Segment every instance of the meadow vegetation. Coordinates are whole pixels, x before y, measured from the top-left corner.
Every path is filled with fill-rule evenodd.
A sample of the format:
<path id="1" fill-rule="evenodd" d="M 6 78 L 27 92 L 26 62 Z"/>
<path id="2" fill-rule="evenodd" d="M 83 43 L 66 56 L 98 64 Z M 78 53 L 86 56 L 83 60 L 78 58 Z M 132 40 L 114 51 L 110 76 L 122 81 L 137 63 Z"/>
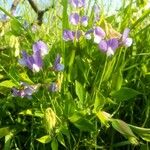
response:
<path id="1" fill-rule="evenodd" d="M 46 150 L 50 149 L 55 150 L 85 150 L 97 149 L 108 150 L 150 150 L 150 53 L 150 4 L 149 0 L 122 0 L 122 6 L 114 13 L 107 13 L 102 1 L 82 0 L 53 0 L 49 6 L 45 3 L 37 3 L 31 0 L 24 0 L 16 3 L 17 5 L 9 10 L 2 6 L 0 8 L 2 15 L 0 23 L 0 149 L 9 150 Z M 17 7 L 21 7 L 21 12 L 17 17 L 14 13 Z"/>

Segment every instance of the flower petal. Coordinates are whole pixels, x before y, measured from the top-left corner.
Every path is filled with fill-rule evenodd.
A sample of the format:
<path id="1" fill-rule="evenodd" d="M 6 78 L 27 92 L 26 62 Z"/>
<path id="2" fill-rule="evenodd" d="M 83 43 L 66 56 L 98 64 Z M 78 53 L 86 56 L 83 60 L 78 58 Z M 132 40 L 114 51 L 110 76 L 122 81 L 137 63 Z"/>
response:
<path id="1" fill-rule="evenodd" d="M 91 34 L 93 33 L 93 29 L 88 30 L 85 34 L 85 38 L 89 40 L 92 38 Z"/>
<path id="2" fill-rule="evenodd" d="M 81 23 L 85 28 L 88 24 L 88 17 L 87 16 L 83 16 L 81 19 Z"/>
<path id="3" fill-rule="evenodd" d="M 130 47 L 131 46 L 133 42 L 132 38 L 126 38 L 124 45 L 127 47 Z"/>
<path id="4" fill-rule="evenodd" d="M 53 82 L 52 82 L 49 87 L 49 90 L 52 92 L 57 92 L 59 90 L 58 87 L 57 83 Z"/>
<path id="5" fill-rule="evenodd" d="M 63 35 L 63 39 L 66 41 L 70 41 L 74 40 L 75 34 L 75 32 L 68 30 L 64 30 Z"/>
<path id="6" fill-rule="evenodd" d="M 107 41 L 103 40 L 101 40 L 99 44 L 99 48 L 103 51 L 106 52 L 108 49 Z"/>
<path id="7" fill-rule="evenodd" d="M 108 47 L 108 49 L 106 53 L 107 53 L 107 57 L 108 56 L 114 55 L 114 50 L 110 47 Z"/>
<path id="8" fill-rule="evenodd" d="M 114 49 L 118 48 L 118 40 L 114 38 L 107 41 L 108 48 L 109 47 L 111 47 L 112 50 L 116 50 Z"/>
<path id="9" fill-rule="evenodd" d="M 123 33 L 122 36 L 122 41 L 124 42 L 126 39 L 126 37 L 127 39 L 130 31 L 130 29 L 128 28 L 126 28 Z"/>
<path id="10" fill-rule="evenodd" d="M 59 64 L 56 65 L 55 68 L 56 71 L 63 71 L 64 69 L 64 65 L 59 63 Z"/>
<path id="11" fill-rule="evenodd" d="M 76 25 L 80 22 L 79 21 L 80 18 L 78 13 L 72 13 L 69 18 L 71 24 Z"/>
<path id="12" fill-rule="evenodd" d="M 70 4 L 74 7 L 76 8 L 80 8 L 85 6 L 85 0 L 70 0 Z"/>
<path id="13" fill-rule="evenodd" d="M 47 54 L 48 54 L 48 47 L 43 41 L 39 41 L 34 44 L 33 45 L 33 52 L 36 53 L 38 51 L 40 51 L 41 55 L 44 56 Z"/>
<path id="14" fill-rule="evenodd" d="M 40 72 L 39 71 L 42 67 L 43 64 L 40 52 L 38 51 L 33 55 L 34 61 L 34 62 L 32 66 L 34 71 L 36 72 Z"/>
<path id="15" fill-rule="evenodd" d="M 99 44 L 101 40 L 104 39 L 105 35 L 105 34 L 104 30 L 100 27 L 96 27 L 94 30 L 94 42 L 98 44 L 98 42 Z"/>

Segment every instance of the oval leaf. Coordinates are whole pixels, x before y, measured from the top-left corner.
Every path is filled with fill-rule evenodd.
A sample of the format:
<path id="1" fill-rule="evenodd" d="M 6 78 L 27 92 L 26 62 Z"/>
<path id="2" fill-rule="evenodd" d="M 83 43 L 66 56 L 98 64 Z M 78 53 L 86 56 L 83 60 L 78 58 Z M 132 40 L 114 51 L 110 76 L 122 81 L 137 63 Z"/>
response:
<path id="1" fill-rule="evenodd" d="M 44 135 L 46 136 L 42 136 L 41 138 L 35 139 L 41 143 L 45 144 L 50 142 L 51 140 L 50 136 L 48 135 Z"/>
<path id="2" fill-rule="evenodd" d="M 118 91 L 111 93 L 112 97 L 118 101 L 122 101 L 130 99 L 135 97 L 140 94 L 141 94 L 141 93 L 137 91 L 130 88 L 124 87 L 122 88 Z"/>

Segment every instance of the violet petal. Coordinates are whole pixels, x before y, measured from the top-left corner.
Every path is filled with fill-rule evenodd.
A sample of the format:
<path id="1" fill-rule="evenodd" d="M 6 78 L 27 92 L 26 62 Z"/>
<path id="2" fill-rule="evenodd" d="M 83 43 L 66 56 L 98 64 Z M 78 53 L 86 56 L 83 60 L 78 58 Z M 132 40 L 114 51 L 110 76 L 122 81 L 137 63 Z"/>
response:
<path id="1" fill-rule="evenodd" d="M 99 48 L 103 51 L 106 52 L 108 49 L 107 41 L 103 40 L 101 40 L 99 44 Z"/>
<path id="2" fill-rule="evenodd" d="M 107 41 L 108 48 L 109 47 L 111 47 L 112 50 L 116 50 L 114 49 L 118 48 L 118 40 L 114 38 Z"/>
<path id="3" fill-rule="evenodd" d="M 122 36 L 122 41 L 124 42 L 126 39 L 126 37 L 127 39 L 130 31 L 130 29 L 128 28 L 126 28 L 123 33 Z"/>
<path id="4" fill-rule="evenodd" d="M 94 30 L 94 42 L 98 44 L 103 38 L 104 40 L 105 34 L 104 30 L 100 27 L 96 27 Z"/>
<path id="5" fill-rule="evenodd" d="M 70 4 L 74 7 L 76 8 L 80 8 L 85 6 L 85 0 L 70 0 Z"/>
<path id="6" fill-rule="evenodd" d="M 69 18 L 71 24 L 76 25 L 80 22 L 79 21 L 80 17 L 79 17 L 78 13 L 72 13 Z"/>
<path id="7" fill-rule="evenodd" d="M 85 28 L 88 24 L 88 17 L 87 16 L 83 16 L 81 19 L 81 23 Z"/>
<path id="8" fill-rule="evenodd" d="M 66 41 L 70 41 L 74 40 L 75 34 L 73 31 L 68 30 L 64 30 L 63 35 L 63 39 Z"/>
<path id="9" fill-rule="evenodd" d="M 44 56 L 47 54 L 48 54 L 48 47 L 43 41 L 39 41 L 33 44 L 33 52 L 36 53 L 38 51 L 40 51 L 41 55 Z"/>

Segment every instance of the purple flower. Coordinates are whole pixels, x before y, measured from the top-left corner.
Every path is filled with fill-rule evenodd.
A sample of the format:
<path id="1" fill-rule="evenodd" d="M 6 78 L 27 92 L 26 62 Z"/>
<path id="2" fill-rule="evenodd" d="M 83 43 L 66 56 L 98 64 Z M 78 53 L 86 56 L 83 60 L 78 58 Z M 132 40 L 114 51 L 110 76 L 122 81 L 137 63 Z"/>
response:
<path id="1" fill-rule="evenodd" d="M 43 41 L 39 41 L 33 44 L 33 53 L 36 53 L 38 50 L 41 54 L 41 56 L 46 56 L 44 55 L 48 54 L 48 47 Z"/>
<path id="2" fill-rule="evenodd" d="M 36 86 L 34 85 L 35 86 L 31 85 L 26 84 L 28 83 L 21 82 L 21 88 L 20 89 L 14 88 L 16 87 L 12 88 L 12 92 L 13 96 L 18 97 L 25 98 L 23 97 L 31 98 L 33 97 L 31 97 L 32 95 L 32 94 L 36 92 L 38 87 L 36 84 Z"/>
<path id="3" fill-rule="evenodd" d="M 99 42 L 99 47 L 102 51 L 106 52 L 108 56 L 113 55 L 114 55 L 115 50 L 118 48 L 118 40 L 116 39 L 112 39 L 105 41 L 106 40 L 101 40 L 100 44 Z"/>
<path id="4" fill-rule="evenodd" d="M 71 23 L 71 24 L 76 25 L 78 25 L 79 21 L 80 18 L 78 13 L 72 13 L 69 18 L 69 19 Z"/>
<path id="5" fill-rule="evenodd" d="M 22 51 L 22 59 L 19 60 L 19 63 L 24 66 L 28 67 L 30 69 L 34 72 L 39 72 L 42 67 L 42 63 L 43 65 L 41 55 L 40 51 L 36 51 L 33 55 L 29 56 L 27 54 L 25 51 Z"/>
<path id="6" fill-rule="evenodd" d="M 82 34 L 83 33 L 79 30 L 76 32 L 75 32 L 68 30 L 64 30 L 63 35 L 63 39 L 66 41 L 73 41 L 75 39 L 78 41 Z"/>
<path id="7" fill-rule="evenodd" d="M 104 40 L 105 34 L 104 30 L 100 27 L 95 27 L 94 32 L 94 43 L 98 43 L 96 44 L 100 43 L 100 42 L 103 38 Z"/>
<path id="8" fill-rule="evenodd" d="M 57 82 L 52 82 L 49 87 L 49 89 L 51 92 L 55 92 L 59 91 L 59 86 Z"/>
<path id="9" fill-rule="evenodd" d="M 63 33 L 63 39 L 66 41 L 73 41 L 75 36 L 75 32 L 68 30 L 64 30 Z"/>
<path id="10" fill-rule="evenodd" d="M 92 29 L 88 30 L 85 34 L 85 38 L 89 40 L 92 38 L 91 34 L 92 34 L 94 30 Z"/>
<path id="11" fill-rule="evenodd" d="M 88 17 L 87 16 L 83 16 L 82 18 L 81 16 L 81 23 L 85 28 L 88 24 Z"/>
<path id="12" fill-rule="evenodd" d="M 70 0 L 70 4 L 74 7 L 76 8 L 80 8 L 85 6 L 85 0 Z"/>
<path id="13" fill-rule="evenodd" d="M 133 41 L 132 38 L 128 38 L 128 37 L 130 30 L 131 29 L 126 28 L 123 33 L 122 35 L 122 39 L 121 44 L 122 44 L 126 47 L 130 47 L 131 46 Z"/>
<path id="14" fill-rule="evenodd" d="M 60 58 L 61 58 L 59 54 L 57 54 L 57 56 L 55 60 L 54 65 L 53 67 L 55 71 L 63 71 L 64 69 L 64 65 L 60 63 Z"/>

